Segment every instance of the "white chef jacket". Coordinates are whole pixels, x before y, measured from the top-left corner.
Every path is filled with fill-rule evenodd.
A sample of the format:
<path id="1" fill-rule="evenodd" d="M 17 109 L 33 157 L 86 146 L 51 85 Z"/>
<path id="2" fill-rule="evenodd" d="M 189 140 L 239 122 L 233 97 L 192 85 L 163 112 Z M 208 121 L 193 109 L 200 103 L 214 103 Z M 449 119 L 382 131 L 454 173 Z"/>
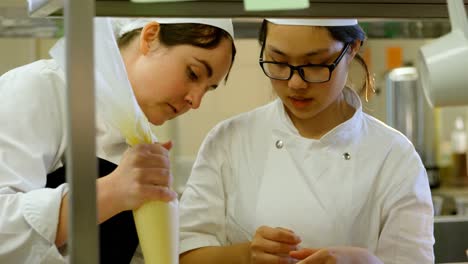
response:
<path id="1" fill-rule="evenodd" d="M 347 87 L 343 92 L 347 102 L 356 109 L 353 117 L 331 130 L 319 140 L 302 138 L 285 111 L 282 102 L 278 99 L 271 103 L 218 124 L 208 135 L 202 145 L 180 203 L 180 218 L 181 233 L 180 252 L 207 246 L 221 246 L 250 241 L 260 225 L 289 228 L 301 237 L 303 247 L 355 246 L 369 249 L 385 263 L 434 263 L 433 212 L 430 189 L 425 169 L 412 144 L 402 134 L 363 112 L 360 100 L 356 93 Z"/>
<path id="2" fill-rule="evenodd" d="M 54 60 L 41 60 L 10 71 L 0 77 L 0 119 L 2 123 L 0 130 L 0 263 L 65 263 L 66 259 L 55 245 L 56 231 L 61 200 L 67 191 L 67 184 L 62 184 L 57 189 L 44 188 L 48 174 L 63 166 L 63 162 L 67 141 L 65 126 L 65 78 L 63 72 Z M 123 153 L 128 148 L 125 140 L 117 130 L 106 123 L 100 115 L 99 105 L 97 111 L 97 144 L 96 149 L 98 157 L 118 164 Z M 131 263 L 143 263 L 141 253 L 138 249 Z"/>

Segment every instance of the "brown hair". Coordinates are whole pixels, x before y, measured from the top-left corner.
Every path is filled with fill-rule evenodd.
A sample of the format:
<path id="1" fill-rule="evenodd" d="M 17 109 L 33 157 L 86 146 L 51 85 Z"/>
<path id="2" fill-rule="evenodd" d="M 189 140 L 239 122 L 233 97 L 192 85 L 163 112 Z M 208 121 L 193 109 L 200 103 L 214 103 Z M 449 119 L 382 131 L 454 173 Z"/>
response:
<path id="1" fill-rule="evenodd" d="M 345 43 L 352 43 L 356 41 L 360 41 L 360 45 L 362 46 L 366 37 L 365 33 L 359 25 L 355 25 L 351 26 L 341 26 L 325 27 L 330 33 L 335 40 Z M 364 59 L 358 54 L 356 54 L 355 58 L 357 61 L 363 68 L 366 74 L 365 81 L 362 88 L 357 92 L 362 96 L 364 95 L 367 102 L 369 97 L 373 95 L 374 91 L 374 80 Z M 268 20 L 263 20 L 260 30 L 258 39 L 261 46 L 266 40 Z"/>
<path id="2" fill-rule="evenodd" d="M 180 45 L 192 45 L 198 47 L 209 49 L 212 49 L 217 47 L 224 37 L 232 41 L 232 58 L 229 70 L 232 68 L 236 53 L 236 49 L 231 35 L 222 29 L 210 25 L 191 23 L 183 23 L 179 24 L 160 24 L 159 40 L 165 46 L 170 47 Z M 136 37 L 140 35 L 142 29 L 140 28 L 123 34 L 117 41 L 119 48 L 124 48 Z M 229 74 L 229 72 L 224 80 L 227 81 Z"/>

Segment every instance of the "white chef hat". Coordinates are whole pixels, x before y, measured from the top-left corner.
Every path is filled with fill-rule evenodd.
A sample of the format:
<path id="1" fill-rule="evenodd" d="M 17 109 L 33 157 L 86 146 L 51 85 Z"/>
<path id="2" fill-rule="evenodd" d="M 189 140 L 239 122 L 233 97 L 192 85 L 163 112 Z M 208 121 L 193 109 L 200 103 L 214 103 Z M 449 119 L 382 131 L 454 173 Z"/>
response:
<path id="1" fill-rule="evenodd" d="M 267 18 L 266 20 L 274 24 L 281 25 L 293 25 L 314 26 L 352 26 L 358 24 L 357 19 L 279 19 Z"/>
<path id="2" fill-rule="evenodd" d="M 234 38 L 234 31 L 233 26 L 232 19 L 224 18 L 114 18 L 112 22 L 114 31 L 116 38 L 120 37 L 124 34 L 133 30 L 137 29 L 142 28 L 147 24 L 151 22 L 157 22 L 161 24 L 179 24 L 190 23 L 203 24 L 213 26 L 222 29 L 231 35 L 232 38 Z"/>

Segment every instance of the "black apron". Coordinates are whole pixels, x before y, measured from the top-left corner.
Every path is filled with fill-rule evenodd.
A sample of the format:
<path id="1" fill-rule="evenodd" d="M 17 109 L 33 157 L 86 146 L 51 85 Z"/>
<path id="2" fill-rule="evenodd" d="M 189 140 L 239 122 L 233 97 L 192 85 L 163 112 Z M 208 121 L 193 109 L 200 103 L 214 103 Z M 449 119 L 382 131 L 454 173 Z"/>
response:
<path id="1" fill-rule="evenodd" d="M 104 222 L 100 224 L 100 263 L 105 264 L 129 264 L 138 245 L 138 238 L 134 221 L 132 211 L 125 211 L 116 215 Z M 64 166 L 47 175 L 47 180 L 46 187 L 51 188 L 55 188 L 62 184 L 66 181 L 65 175 L 66 169 Z M 114 163 L 98 158 L 99 173 L 99 177 L 105 176 L 111 173 L 117 167 Z"/>

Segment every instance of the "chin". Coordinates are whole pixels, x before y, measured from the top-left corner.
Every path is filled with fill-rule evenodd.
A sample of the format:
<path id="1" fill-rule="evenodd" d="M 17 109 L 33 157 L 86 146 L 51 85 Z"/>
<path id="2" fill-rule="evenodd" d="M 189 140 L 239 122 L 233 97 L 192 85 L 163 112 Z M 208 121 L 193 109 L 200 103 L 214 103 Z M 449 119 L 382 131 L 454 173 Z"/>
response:
<path id="1" fill-rule="evenodd" d="M 151 124 L 156 126 L 160 126 L 164 124 L 166 120 L 165 119 L 153 118 L 152 119 L 148 119 Z"/>
<path id="2" fill-rule="evenodd" d="M 305 120 L 305 119 L 309 119 L 314 117 L 319 113 L 314 109 L 304 109 L 300 110 L 293 108 L 295 107 L 289 107 L 288 105 L 287 110 L 288 114 L 294 118 Z"/>
<path id="3" fill-rule="evenodd" d="M 314 112 L 292 112 L 292 114 L 293 114 L 295 118 L 303 120 L 311 119 L 315 117 L 318 114 Z"/>

